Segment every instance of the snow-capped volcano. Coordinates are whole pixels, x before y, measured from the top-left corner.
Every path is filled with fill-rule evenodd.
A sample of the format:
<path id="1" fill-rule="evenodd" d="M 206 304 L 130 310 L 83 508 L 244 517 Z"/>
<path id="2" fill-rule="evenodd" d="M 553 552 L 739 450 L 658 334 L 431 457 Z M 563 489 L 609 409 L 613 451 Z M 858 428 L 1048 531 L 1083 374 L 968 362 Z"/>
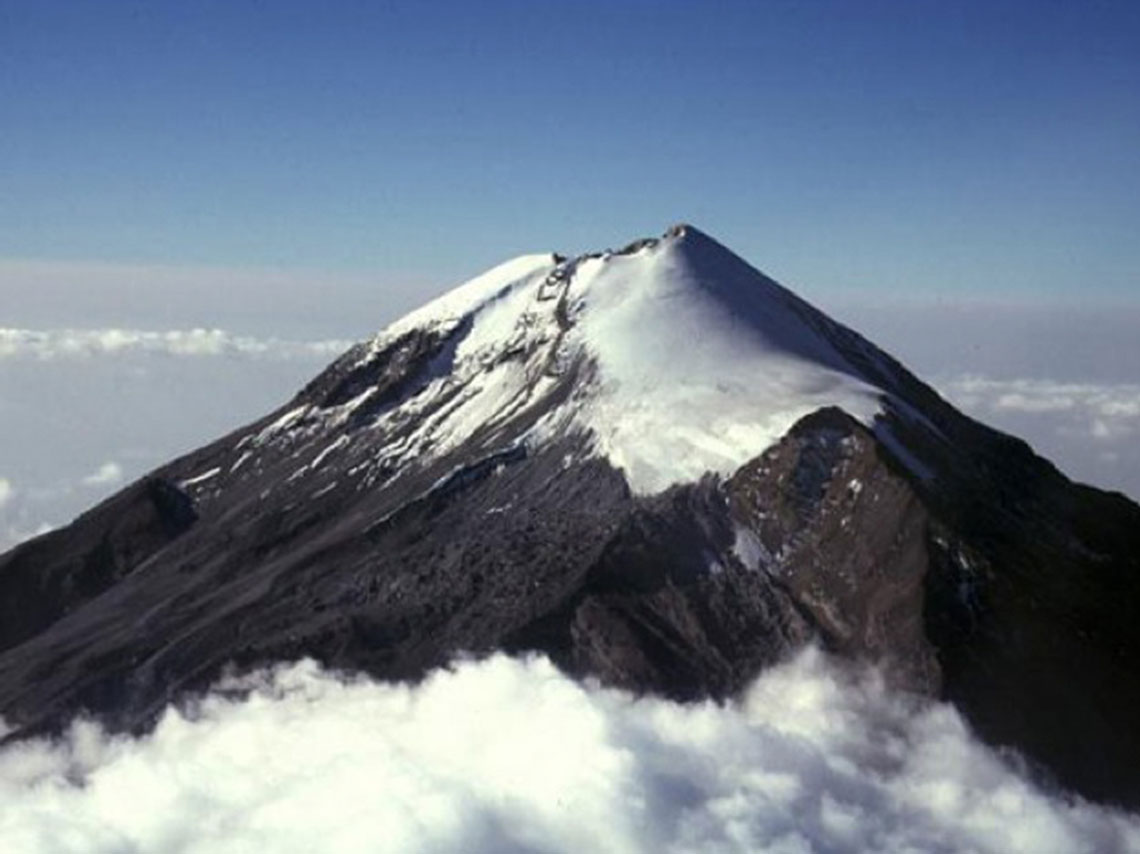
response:
<path id="1" fill-rule="evenodd" d="M 1021 442 L 966 419 L 886 353 L 816 310 L 696 229 L 680 226 L 622 249 L 571 258 L 534 254 L 503 264 L 410 314 L 344 354 L 279 410 L 157 470 L 75 520 L 0 557 L 0 716 L 21 728 L 9 738 L 55 726 L 85 708 L 116 727 L 144 728 L 167 702 L 209 684 L 221 671 L 304 657 L 388 679 L 417 678 L 460 653 L 541 650 L 569 673 L 680 698 L 731 696 L 761 669 L 813 639 L 839 655 L 881 663 L 896 685 L 954 701 L 985 739 L 1015 747 L 1085 795 L 1140 803 L 1140 520 L 1140 508 L 1122 497 L 1073 484 Z"/>

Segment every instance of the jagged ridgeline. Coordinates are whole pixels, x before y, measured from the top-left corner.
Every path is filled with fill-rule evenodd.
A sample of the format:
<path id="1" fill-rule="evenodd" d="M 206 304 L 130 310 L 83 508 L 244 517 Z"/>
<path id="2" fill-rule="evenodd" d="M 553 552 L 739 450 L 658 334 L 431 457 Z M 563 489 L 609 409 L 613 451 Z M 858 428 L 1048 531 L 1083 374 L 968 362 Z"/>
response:
<path id="1" fill-rule="evenodd" d="M 793 295 L 694 227 L 680 225 L 658 238 L 576 258 L 537 254 L 510 261 L 448 293 L 346 353 L 277 412 L 157 470 L 65 526 L 0 557 L 0 715 L 18 728 L 8 739 L 57 728 L 85 709 L 116 728 L 144 729 L 168 702 L 207 685 L 227 666 L 252 667 L 303 656 L 388 679 L 414 679 L 460 652 L 540 650 L 572 673 L 676 698 L 729 697 L 767 665 L 811 640 L 855 660 L 880 662 L 899 687 L 952 700 L 988 742 L 1014 747 L 1066 786 L 1097 799 L 1140 804 L 1140 507 L 1121 496 L 1071 483 L 1025 444 L 962 416 L 891 357 Z"/>

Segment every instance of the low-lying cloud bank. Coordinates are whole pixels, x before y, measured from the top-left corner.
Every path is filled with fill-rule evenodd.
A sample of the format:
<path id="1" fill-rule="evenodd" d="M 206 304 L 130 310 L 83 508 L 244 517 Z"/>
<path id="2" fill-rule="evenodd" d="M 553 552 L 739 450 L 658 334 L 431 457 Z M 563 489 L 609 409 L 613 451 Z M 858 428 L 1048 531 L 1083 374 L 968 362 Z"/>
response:
<path id="1" fill-rule="evenodd" d="M 42 359 L 79 358 L 125 353 L 164 353 L 176 356 L 233 356 L 287 358 L 320 356 L 331 359 L 346 350 L 352 342 L 344 340 L 295 341 L 232 334 L 220 329 L 197 328 L 182 330 L 154 331 L 115 328 L 97 329 L 64 329 L 42 330 L 11 328 L 0 328 L 0 358 L 31 357 Z"/>
<path id="2" fill-rule="evenodd" d="M 946 383 L 947 392 L 964 408 L 985 408 L 994 412 L 1015 412 L 1033 414 L 1056 413 L 1069 415 L 1066 423 L 1071 432 L 1097 441 L 1140 435 L 1140 385 L 1129 383 L 1062 382 L 1043 379 L 997 379 L 978 376 L 964 376 Z"/>
<path id="3" fill-rule="evenodd" d="M 1098 486 L 1122 490 L 1136 501 L 1140 496 L 1140 384 L 1129 382 L 1065 381 L 1037 378 L 1000 378 L 975 375 L 965 375 L 934 381 L 938 388 L 951 402 L 967 413 L 987 423 L 1027 439 L 1037 451 L 1056 463 L 1069 476 Z"/>
<path id="4" fill-rule="evenodd" d="M 519 660 L 500 656 L 438 672 L 416 688 L 337 678 L 304 661 L 221 686 L 253 689 L 245 699 L 218 692 L 188 710 L 167 712 L 152 735 L 137 739 L 108 737 L 92 724 L 78 723 L 60 743 L 26 742 L 0 750 L 0 834 L 6 852 L 147 852 L 347 851 L 582 852 L 740 851 L 1089 852 L 1140 851 L 1140 818 L 1046 793 L 972 738 L 953 709 L 890 694 L 872 674 L 848 675 L 811 650 L 760 677 L 737 706 L 682 705 L 576 684 L 540 658 Z"/>

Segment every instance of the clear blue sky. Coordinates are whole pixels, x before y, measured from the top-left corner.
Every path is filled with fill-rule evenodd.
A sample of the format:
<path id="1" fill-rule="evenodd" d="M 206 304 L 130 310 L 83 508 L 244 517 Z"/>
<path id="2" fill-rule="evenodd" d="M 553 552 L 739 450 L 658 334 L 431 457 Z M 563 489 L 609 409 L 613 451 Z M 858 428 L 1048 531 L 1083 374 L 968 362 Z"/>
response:
<path id="1" fill-rule="evenodd" d="M 1089 0 L 833 2 L 395 2 L 81 2 L 0 0 L 0 257 L 397 273 L 450 282 L 521 251 L 602 249 L 683 219 L 693 221 L 787 284 L 957 293 L 1100 294 L 1129 298 L 1140 291 L 1140 3 Z"/>

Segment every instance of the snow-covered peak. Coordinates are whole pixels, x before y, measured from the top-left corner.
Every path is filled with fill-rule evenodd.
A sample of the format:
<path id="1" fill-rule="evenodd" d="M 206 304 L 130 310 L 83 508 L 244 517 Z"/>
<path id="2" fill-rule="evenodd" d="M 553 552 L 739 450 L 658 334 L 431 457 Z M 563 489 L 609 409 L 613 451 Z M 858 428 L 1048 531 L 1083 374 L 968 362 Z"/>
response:
<path id="1" fill-rule="evenodd" d="M 694 227 L 672 228 L 661 241 L 644 246 L 631 254 L 603 256 L 582 262 L 567 289 L 576 316 L 572 335 L 597 363 L 597 387 L 582 401 L 577 420 L 593 430 L 600 451 L 625 472 L 635 492 L 655 492 L 675 482 L 693 481 L 709 470 L 726 475 L 773 444 L 798 418 L 824 406 L 837 405 L 866 421 L 879 409 L 878 390 L 868 385 L 823 336 L 822 316 Z"/>
<path id="2" fill-rule="evenodd" d="M 623 471 L 634 493 L 648 494 L 713 472 L 727 475 L 768 448 L 801 417 L 825 406 L 838 406 L 867 423 L 879 412 L 882 394 L 828 340 L 832 322 L 699 230 L 683 224 L 654 239 L 639 240 L 625 248 L 564 259 L 553 254 L 525 256 L 499 266 L 431 302 L 382 331 L 360 359 L 364 365 L 413 332 L 424 332 L 447 343 L 420 387 L 376 418 L 377 465 L 388 471 L 429 464 L 463 445 L 475 453 L 491 453 L 521 444 L 533 447 L 575 435 L 588 437 L 592 449 Z M 368 400 L 367 391 L 346 405 L 350 409 Z M 382 437 L 399 433 L 395 444 Z"/>
<path id="3" fill-rule="evenodd" d="M 844 372 L 851 369 L 825 336 L 826 320 L 821 314 L 692 225 L 672 227 L 660 241 L 642 241 L 636 251 L 589 258 L 580 264 L 568 290 L 571 296 L 582 299 L 586 323 L 599 326 L 598 346 L 609 348 L 620 344 L 603 331 L 628 323 L 630 357 L 645 369 L 657 371 L 666 363 L 689 373 L 713 374 L 732 367 L 737 360 L 758 357 L 803 360 Z M 684 341 L 683 350 L 674 349 Z"/>

